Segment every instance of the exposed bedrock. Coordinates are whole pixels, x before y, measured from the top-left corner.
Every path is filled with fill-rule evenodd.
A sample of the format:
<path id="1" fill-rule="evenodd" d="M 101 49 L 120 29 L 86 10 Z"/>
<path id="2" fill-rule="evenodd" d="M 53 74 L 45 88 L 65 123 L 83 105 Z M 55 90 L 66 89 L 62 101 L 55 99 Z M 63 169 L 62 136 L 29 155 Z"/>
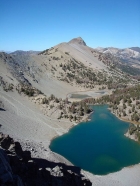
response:
<path id="1" fill-rule="evenodd" d="M 31 158 L 31 154 L 30 151 L 23 151 L 21 146 L 19 142 L 14 142 L 14 141 L 10 136 L 0 133 L 0 185 L 3 186 L 36 186 L 69 186 L 90 186 L 92 185 L 90 181 L 85 178 L 80 172 L 80 168 L 78 167 L 72 166 L 68 166 L 62 163 L 58 163 L 47 161 L 49 160 L 43 159 Z"/>

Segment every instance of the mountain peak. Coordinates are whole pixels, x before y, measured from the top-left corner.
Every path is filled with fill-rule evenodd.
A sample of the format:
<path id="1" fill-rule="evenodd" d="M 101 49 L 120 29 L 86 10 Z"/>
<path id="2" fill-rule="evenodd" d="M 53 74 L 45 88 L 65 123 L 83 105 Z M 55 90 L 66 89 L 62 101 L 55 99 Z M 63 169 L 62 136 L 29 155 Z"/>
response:
<path id="1" fill-rule="evenodd" d="M 75 38 L 69 41 L 69 43 L 82 45 L 85 46 L 86 46 L 86 44 L 84 40 L 80 37 L 76 37 L 78 38 Z"/>

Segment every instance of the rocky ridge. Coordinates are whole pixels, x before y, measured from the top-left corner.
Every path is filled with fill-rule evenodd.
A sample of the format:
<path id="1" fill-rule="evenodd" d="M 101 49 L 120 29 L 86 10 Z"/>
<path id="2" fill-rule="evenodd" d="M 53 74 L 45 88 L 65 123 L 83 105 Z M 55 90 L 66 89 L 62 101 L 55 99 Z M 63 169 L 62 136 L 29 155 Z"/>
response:
<path id="1" fill-rule="evenodd" d="M 0 185 L 3 186 L 36 186 L 55 186 L 59 185 L 63 186 L 91 186 L 91 182 L 84 177 L 84 176 L 80 174 L 80 168 L 73 166 L 68 166 L 62 163 L 57 163 L 51 162 L 47 160 L 38 158 L 32 158 L 31 156 L 31 152 L 29 151 L 23 151 L 21 146 L 19 142 L 15 142 L 9 135 L 5 135 L 1 133 L 0 134 Z"/>

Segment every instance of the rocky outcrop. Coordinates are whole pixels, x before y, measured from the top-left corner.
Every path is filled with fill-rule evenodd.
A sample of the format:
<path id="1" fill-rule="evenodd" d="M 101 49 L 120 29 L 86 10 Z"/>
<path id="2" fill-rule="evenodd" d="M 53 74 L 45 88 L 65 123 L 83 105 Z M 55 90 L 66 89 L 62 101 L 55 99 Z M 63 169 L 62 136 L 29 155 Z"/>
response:
<path id="1" fill-rule="evenodd" d="M 73 166 L 68 166 L 62 163 L 59 163 L 51 162 L 47 160 L 43 159 L 31 158 L 31 154 L 30 151 L 23 151 L 21 146 L 19 142 L 14 142 L 14 140 L 9 136 L 1 133 L 0 136 L 0 185 L 3 186 L 57 186 L 58 185 L 63 186 L 91 186 L 91 182 L 84 177 L 84 176 L 80 174 L 80 168 Z"/>
<path id="2" fill-rule="evenodd" d="M 80 37 L 76 38 L 75 38 L 69 41 L 68 43 L 71 44 L 77 44 L 81 45 L 86 46 L 86 44 L 84 40 Z"/>

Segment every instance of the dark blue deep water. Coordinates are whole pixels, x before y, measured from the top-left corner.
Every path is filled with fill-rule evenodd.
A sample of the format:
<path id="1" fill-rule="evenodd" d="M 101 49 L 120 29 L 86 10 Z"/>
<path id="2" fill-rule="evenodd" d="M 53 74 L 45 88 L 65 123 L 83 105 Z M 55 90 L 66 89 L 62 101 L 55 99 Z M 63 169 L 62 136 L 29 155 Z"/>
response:
<path id="1" fill-rule="evenodd" d="M 79 124 L 71 129 L 68 133 L 56 138 L 51 142 L 50 147 L 51 150 L 63 156 L 75 165 L 81 167 L 81 168 L 94 174 L 102 175 L 118 171 L 124 167 L 136 164 L 140 162 L 140 144 L 136 142 L 125 137 L 124 134 L 127 130 L 129 126 L 129 123 L 124 122 L 120 120 L 116 117 L 108 110 L 106 105 L 102 105 L 100 106 L 93 106 L 94 113 L 92 114 L 90 122 L 84 122 Z"/>

